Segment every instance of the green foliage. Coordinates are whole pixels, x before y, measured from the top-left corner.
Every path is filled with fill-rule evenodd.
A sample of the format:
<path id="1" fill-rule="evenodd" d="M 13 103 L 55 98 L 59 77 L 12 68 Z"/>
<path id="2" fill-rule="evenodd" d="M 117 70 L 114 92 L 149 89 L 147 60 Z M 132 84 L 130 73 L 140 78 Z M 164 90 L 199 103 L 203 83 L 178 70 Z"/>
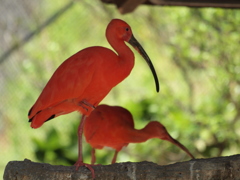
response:
<path id="1" fill-rule="evenodd" d="M 39 129 L 32 130 L 27 122 L 27 113 L 52 74 L 62 61 L 79 50 L 89 46 L 98 45 L 109 47 L 104 36 L 106 26 L 110 19 L 118 17 L 125 20 L 132 26 L 135 37 L 139 40 L 151 58 L 158 74 L 161 86 L 161 90 L 158 95 L 155 91 L 154 82 L 149 69 L 140 56 L 136 54 L 135 66 L 131 74 L 127 79 L 112 90 L 102 103 L 123 106 L 132 112 L 137 129 L 143 128 L 151 120 L 157 120 L 164 124 L 171 135 L 187 147 L 197 158 L 227 155 L 238 153 L 239 147 L 240 125 L 239 121 L 240 97 L 240 66 L 238 45 L 240 41 L 239 31 L 240 12 L 236 10 L 217 9 L 175 8 L 142 6 L 133 13 L 125 16 L 119 15 L 114 6 L 102 5 L 97 1 L 92 5 L 85 1 L 78 1 L 75 5 L 53 24 L 45 29 L 26 46 L 21 47 L 14 60 L 15 68 L 9 70 L 9 61 L 1 64 L 2 69 L 6 71 L 6 79 L 2 99 L 4 106 L 1 106 L 0 112 L 2 117 L 1 124 L 4 134 L 8 139 L 5 145 L 1 143 L 5 148 L 6 158 L 3 162 L 2 167 L 10 160 L 22 160 L 26 158 L 43 162 L 55 164 L 72 165 L 77 159 L 77 128 L 80 118 L 79 114 L 65 115 L 52 120 Z M 140 161 L 147 160 L 162 164 L 190 159 L 187 155 L 178 148 L 167 142 L 154 139 L 138 144 L 131 144 L 119 153 L 118 161 Z M 50 3 L 43 1 L 38 15 L 45 19 L 65 4 L 56 1 Z M 114 152 L 108 149 L 97 150 L 97 163 L 109 164 Z M 90 146 L 84 141 L 84 161 L 90 163 Z M 39 19 L 39 24 L 44 20 Z"/>

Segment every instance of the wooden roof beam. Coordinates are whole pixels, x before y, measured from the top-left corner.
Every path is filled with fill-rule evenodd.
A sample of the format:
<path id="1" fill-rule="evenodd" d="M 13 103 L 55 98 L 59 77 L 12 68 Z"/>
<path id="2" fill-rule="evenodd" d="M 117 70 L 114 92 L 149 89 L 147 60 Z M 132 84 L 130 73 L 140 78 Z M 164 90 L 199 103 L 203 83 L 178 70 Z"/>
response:
<path id="1" fill-rule="evenodd" d="M 223 8 L 240 8 L 240 1 L 234 0 L 227 0 L 229 1 L 223 0 L 194 0 L 196 1 L 188 0 L 100 0 L 104 3 L 116 4 L 114 5 L 116 5 L 120 13 L 123 14 L 129 13 L 135 10 L 138 6 L 143 4 L 150 5 L 169 6 L 178 6 L 197 7 L 204 7 Z"/>

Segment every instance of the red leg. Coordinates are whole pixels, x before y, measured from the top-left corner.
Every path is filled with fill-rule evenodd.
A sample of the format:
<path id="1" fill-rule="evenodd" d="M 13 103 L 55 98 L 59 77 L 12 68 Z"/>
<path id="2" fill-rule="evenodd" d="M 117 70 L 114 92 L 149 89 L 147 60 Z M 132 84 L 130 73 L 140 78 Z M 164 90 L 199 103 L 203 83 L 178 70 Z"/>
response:
<path id="1" fill-rule="evenodd" d="M 118 154 L 118 151 L 115 151 L 115 153 L 111 163 L 113 164 L 116 163 L 116 159 Z"/>
<path id="2" fill-rule="evenodd" d="M 78 151 L 78 158 L 77 162 L 73 165 L 77 167 L 76 168 L 77 171 L 80 166 L 84 166 L 88 168 L 91 171 L 93 179 L 95 178 L 95 175 L 94 170 L 91 166 L 90 164 L 87 164 L 83 162 L 82 151 L 82 139 L 83 129 L 86 118 L 86 117 L 87 116 L 83 115 L 79 126 L 78 129 L 78 148 L 79 146 Z"/>
<path id="3" fill-rule="evenodd" d="M 91 164 L 94 165 L 96 161 L 95 150 L 96 149 L 92 148 L 91 155 Z"/>

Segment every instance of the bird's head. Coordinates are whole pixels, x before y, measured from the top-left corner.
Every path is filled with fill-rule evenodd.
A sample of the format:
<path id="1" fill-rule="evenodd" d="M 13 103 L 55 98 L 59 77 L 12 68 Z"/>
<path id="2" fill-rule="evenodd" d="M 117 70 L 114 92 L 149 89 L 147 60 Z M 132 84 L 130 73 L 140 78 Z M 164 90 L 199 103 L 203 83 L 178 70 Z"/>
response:
<path id="1" fill-rule="evenodd" d="M 114 40 L 121 41 L 125 41 L 127 42 L 134 47 L 145 60 L 150 68 L 154 77 L 155 82 L 156 86 L 156 90 L 158 93 L 160 88 L 159 85 L 158 78 L 153 65 L 150 59 L 145 51 L 138 41 L 137 41 L 133 35 L 131 28 L 127 23 L 122 20 L 118 19 L 113 19 L 108 25 L 107 27 L 106 34 L 107 37 L 111 36 L 112 37 L 116 37 L 116 39 Z M 107 39 L 111 39 L 113 38 L 109 38 Z"/>
<path id="2" fill-rule="evenodd" d="M 106 34 L 111 34 L 118 38 L 119 39 L 120 39 L 127 42 L 130 40 L 133 34 L 132 33 L 131 27 L 125 22 L 119 19 L 113 19 L 108 25 Z"/>
<path id="3" fill-rule="evenodd" d="M 160 122 L 156 121 L 153 121 L 149 122 L 145 128 L 148 132 L 149 130 L 149 134 L 152 134 L 153 137 L 162 139 L 163 140 L 167 140 L 169 139 L 169 135 L 166 129 Z"/>

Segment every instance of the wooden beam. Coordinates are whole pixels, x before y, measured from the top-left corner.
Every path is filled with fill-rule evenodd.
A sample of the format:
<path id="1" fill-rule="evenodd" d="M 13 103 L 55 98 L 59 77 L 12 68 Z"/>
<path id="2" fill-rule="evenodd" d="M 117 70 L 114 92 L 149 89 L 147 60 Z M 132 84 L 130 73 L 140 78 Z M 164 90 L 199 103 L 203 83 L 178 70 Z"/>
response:
<path id="1" fill-rule="evenodd" d="M 123 2 L 125 3 L 122 3 L 121 7 L 118 8 L 120 13 L 123 14 L 129 13 L 135 10 L 139 5 L 143 4 L 146 0 L 127 0 L 125 1 Z"/>
<path id="2" fill-rule="evenodd" d="M 171 6 L 180 6 L 197 7 L 207 7 L 224 8 L 240 8 L 240 1 L 232 0 L 224 1 L 226 0 L 194 0 L 196 1 L 188 0 L 149 0 L 145 3 L 148 4 L 154 5 Z"/>
<path id="3" fill-rule="evenodd" d="M 129 13 L 136 9 L 139 5 L 144 5 L 142 4 L 149 5 L 168 6 L 178 6 L 197 7 L 203 7 L 222 8 L 240 8 L 240 1 L 234 0 L 227 0 L 229 1 L 221 0 L 194 0 L 196 1 L 188 0 L 100 0 L 104 3 L 116 4 L 114 5 L 116 5 L 118 9 L 121 14 Z"/>

